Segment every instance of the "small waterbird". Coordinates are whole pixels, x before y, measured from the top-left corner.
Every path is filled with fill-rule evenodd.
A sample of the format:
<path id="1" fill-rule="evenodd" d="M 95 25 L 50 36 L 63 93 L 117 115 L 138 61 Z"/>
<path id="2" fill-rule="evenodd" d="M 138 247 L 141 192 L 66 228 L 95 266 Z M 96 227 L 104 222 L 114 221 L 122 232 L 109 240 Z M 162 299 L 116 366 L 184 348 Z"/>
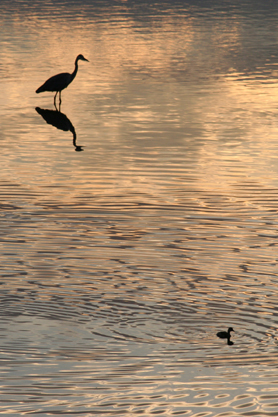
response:
<path id="1" fill-rule="evenodd" d="M 231 334 L 230 336 L 231 331 L 234 331 L 233 328 L 229 327 L 227 332 L 225 331 L 221 331 L 217 333 L 217 336 L 220 338 L 224 338 L 222 339 L 226 338 L 230 340 Z"/>
<path id="2" fill-rule="evenodd" d="M 80 55 L 78 55 L 75 61 L 75 68 L 73 72 L 74 73 L 62 73 L 55 75 L 51 77 L 41 86 L 36 90 L 36 93 L 47 92 L 56 92 L 55 96 L 54 97 L 54 104 L 56 107 L 56 97 L 59 91 L 59 102 L 61 105 L 61 91 L 67 87 L 74 79 L 77 73 L 78 69 L 78 61 L 80 60 L 89 62 L 88 61 L 81 53 Z"/>

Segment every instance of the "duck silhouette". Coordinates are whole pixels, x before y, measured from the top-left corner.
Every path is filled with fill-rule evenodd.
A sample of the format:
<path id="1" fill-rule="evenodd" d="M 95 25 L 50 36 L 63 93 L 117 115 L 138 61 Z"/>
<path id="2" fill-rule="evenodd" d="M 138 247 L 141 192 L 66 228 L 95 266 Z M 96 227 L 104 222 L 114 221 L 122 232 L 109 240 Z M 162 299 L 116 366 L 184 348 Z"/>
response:
<path id="1" fill-rule="evenodd" d="M 230 336 L 231 331 L 234 331 L 233 328 L 229 327 L 228 330 L 229 331 L 221 331 L 217 333 L 217 335 L 218 337 L 223 339 L 226 338 L 227 338 L 229 342 L 230 340 L 231 334 Z"/>

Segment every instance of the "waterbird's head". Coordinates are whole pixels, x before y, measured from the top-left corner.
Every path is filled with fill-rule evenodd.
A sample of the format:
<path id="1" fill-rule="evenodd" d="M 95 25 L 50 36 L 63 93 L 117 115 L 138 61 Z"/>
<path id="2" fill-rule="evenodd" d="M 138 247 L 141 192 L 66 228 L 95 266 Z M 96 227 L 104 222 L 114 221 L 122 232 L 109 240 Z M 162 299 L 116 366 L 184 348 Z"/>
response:
<path id="1" fill-rule="evenodd" d="M 78 60 L 81 60 L 89 62 L 82 54 L 79 54 L 76 59 L 76 63 Z"/>
<path id="2" fill-rule="evenodd" d="M 229 327 L 228 332 L 231 333 L 229 332 L 234 331 L 233 328 Z"/>

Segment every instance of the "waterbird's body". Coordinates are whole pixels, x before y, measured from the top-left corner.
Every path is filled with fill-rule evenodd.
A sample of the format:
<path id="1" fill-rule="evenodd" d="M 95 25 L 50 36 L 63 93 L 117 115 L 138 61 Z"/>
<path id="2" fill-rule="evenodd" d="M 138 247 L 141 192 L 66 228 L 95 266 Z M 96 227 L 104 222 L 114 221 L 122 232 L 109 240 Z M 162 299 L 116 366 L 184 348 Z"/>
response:
<path id="1" fill-rule="evenodd" d="M 36 93 L 46 92 L 47 91 L 52 92 L 56 92 L 55 96 L 54 97 L 54 103 L 56 106 L 56 97 L 59 91 L 59 102 L 61 105 L 61 91 L 65 89 L 74 79 L 77 73 L 78 69 L 78 62 L 79 60 L 88 61 L 82 54 L 78 55 L 75 61 L 75 68 L 73 72 L 74 73 L 61 73 L 51 77 L 41 86 L 36 90 Z"/>
<path id="2" fill-rule="evenodd" d="M 230 340 L 230 338 L 231 334 L 230 336 L 231 331 L 234 331 L 233 328 L 229 327 L 227 332 L 225 331 L 221 331 L 217 333 L 217 336 L 220 338 L 226 338 Z"/>

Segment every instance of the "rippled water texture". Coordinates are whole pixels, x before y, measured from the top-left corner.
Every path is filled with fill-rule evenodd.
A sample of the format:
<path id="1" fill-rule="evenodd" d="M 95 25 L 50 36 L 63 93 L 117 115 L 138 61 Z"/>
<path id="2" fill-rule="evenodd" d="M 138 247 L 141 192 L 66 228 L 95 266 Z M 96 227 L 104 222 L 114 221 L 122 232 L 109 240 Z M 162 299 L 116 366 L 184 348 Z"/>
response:
<path id="1" fill-rule="evenodd" d="M 0 109 L 1 119 L 0 212 L 1 216 L 0 355 L 1 360 L 0 413 L 6 416 L 149 416 L 153 415 L 205 417 L 278 416 L 278 271 L 277 266 L 278 210 L 278 3 L 267 1 L 171 1 L 167 2 L 119 1 L 28 1 L 2 0 L 0 4 Z M 74 69 L 74 60 L 81 52 L 90 62 L 80 61 L 77 77 L 63 93 L 60 113 L 53 105 L 54 93 L 35 94 L 35 90 L 51 75 Z M 234 327 L 230 344 L 216 336 L 218 330 Z"/>

